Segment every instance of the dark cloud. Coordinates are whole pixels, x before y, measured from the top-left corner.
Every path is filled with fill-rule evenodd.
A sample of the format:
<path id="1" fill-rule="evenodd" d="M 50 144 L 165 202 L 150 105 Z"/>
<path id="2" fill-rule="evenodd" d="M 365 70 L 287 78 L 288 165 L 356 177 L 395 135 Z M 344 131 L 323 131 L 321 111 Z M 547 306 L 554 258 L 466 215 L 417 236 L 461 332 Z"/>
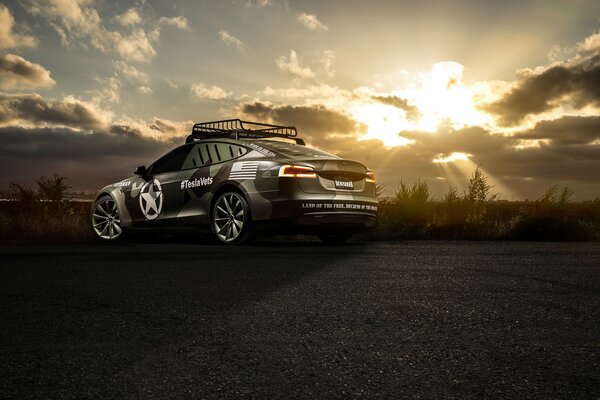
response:
<path id="1" fill-rule="evenodd" d="M 184 135 L 188 134 L 191 130 L 194 122 L 186 122 L 182 123 L 158 118 L 154 118 L 152 123 L 148 125 L 149 128 L 168 135 Z"/>
<path id="2" fill-rule="evenodd" d="M 163 150 L 184 142 L 180 138 L 165 142 L 134 134 L 132 130 L 126 131 L 130 134 L 123 134 L 123 126 L 119 126 L 117 130 L 113 129 L 109 132 L 99 131 L 92 133 L 87 133 L 66 128 L 37 128 L 29 129 L 17 127 L 10 127 L 0 128 L 0 147 L 1 157 L 24 157 L 43 160 L 47 159 L 60 158 L 83 162 L 93 162 L 95 158 L 112 157 L 137 157 L 153 153 L 157 150 Z"/>
<path id="3" fill-rule="evenodd" d="M 17 55 L 12 54 L 0 55 L 0 89 L 5 90 L 14 89 L 48 88 L 55 85 L 55 81 L 50 76 L 50 72 L 42 66 L 38 64 L 32 63 Z"/>
<path id="4" fill-rule="evenodd" d="M 142 136 L 142 132 L 141 131 L 138 127 L 134 127 L 129 125 L 121 124 L 113 124 L 115 125 L 111 125 L 109 129 L 109 133 L 114 134 L 126 136 Z"/>
<path id="5" fill-rule="evenodd" d="M 496 152 L 514 143 L 514 139 L 499 135 L 495 135 L 480 127 L 467 127 L 460 130 L 454 130 L 450 129 L 438 132 L 434 134 L 426 132 L 402 132 L 402 136 L 416 141 L 413 147 L 418 148 L 431 154 L 461 152 L 483 156 Z"/>
<path id="6" fill-rule="evenodd" d="M 70 184 L 79 189 L 91 190 L 96 189 L 107 183 L 129 176 L 135 166 L 144 164 L 148 165 L 168 150 L 183 142 L 185 124 L 155 118 L 151 126 L 135 123 L 117 123 L 109 124 L 102 119 L 101 112 L 95 109 L 92 105 L 69 98 L 60 101 L 44 99 L 36 94 L 0 94 L 0 169 L 4 172 L 0 180 L 0 188 L 7 186 L 10 182 L 28 180 L 55 172 L 59 173 L 70 178 Z M 161 134 L 155 135 L 148 128 L 160 131 Z M 35 127 L 25 129 L 22 125 Z"/>
<path id="7" fill-rule="evenodd" d="M 497 116 L 500 124 L 506 126 L 516 125 L 531 114 L 538 114 L 552 109 L 564 101 L 575 108 L 579 109 L 589 105 L 600 107 L 600 48 L 586 49 L 585 56 L 579 55 L 568 62 L 556 64 L 539 71 L 528 71 L 518 80 L 515 87 L 499 100 L 482 108 Z"/>
<path id="8" fill-rule="evenodd" d="M 110 131 L 97 131 L 93 133 L 84 133 L 80 131 L 66 128 L 37 128 L 29 129 L 17 127 L 0 128 L 0 168 L 3 172 L 0 182 L 0 188 L 5 187 L 11 182 L 29 181 L 40 176 L 56 172 L 69 178 L 69 184 L 77 189 L 90 190 L 98 189 L 103 185 L 131 175 L 136 165 L 148 165 L 176 145 L 183 143 L 183 139 L 175 139 L 165 142 L 138 135 L 131 129 L 125 129 L 125 126 L 113 126 Z"/>
<path id="9" fill-rule="evenodd" d="M 523 139 L 545 139 L 550 140 L 557 144 L 564 145 L 587 144 L 600 139 L 600 116 L 567 116 L 556 120 L 546 121 L 542 121 L 536 124 L 534 128 L 523 132 L 517 133 L 515 137 Z M 600 153 L 600 149 L 596 150 Z"/>
<path id="10" fill-rule="evenodd" d="M 337 111 L 329 109 L 322 105 L 301 106 L 285 105 L 277 106 L 261 102 L 240 104 L 240 108 L 242 113 L 254 119 L 261 121 L 271 121 L 275 123 L 286 125 L 293 125 L 297 127 L 301 133 L 309 137 L 320 136 L 331 133 L 352 134 L 356 131 L 358 125 L 357 122 L 347 115 Z"/>
<path id="11" fill-rule="evenodd" d="M 378 140 L 361 141 L 349 140 L 333 136 L 313 141 L 314 145 L 342 156 L 362 162 L 375 170 L 379 179 L 388 185 L 388 195 L 392 195 L 400 179 L 411 182 L 421 179 L 427 180 L 435 194 L 440 196 L 452 185 L 462 188 L 467 185 L 469 176 L 477 165 L 482 165 L 486 173 L 493 177 L 493 182 L 506 199 L 538 198 L 547 187 L 554 184 L 570 185 L 579 199 L 590 199 L 600 195 L 600 183 L 597 177 L 600 166 L 600 146 L 587 144 L 587 139 L 574 143 L 556 140 L 534 147 L 518 148 L 522 138 L 533 139 L 533 132 L 526 132 L 513 136 L 494 134 L 480 127 L 470 127 L 459 130 L 448 130 L 435 133 L 421 132 L 403 132 L 403 136 L 413 139 L 415 143 L 403 147 L 387 148 Z M 583 121 L 566 119 L 538 125 L 535 135 L 545 138 L 559 137 L 558 126 L 567 130 L 570 123 L 584 125 Z M 432 162 L 439 154 L 448 155 L 454 152 L 470 153 L 470 161 L 442 164 Z M 592 120 L 586 121 L 592 130 Z"/>
<path id="12" fill-rule="evenodd" d="M 36 94 L 12 94 L 0 93 L 0 125 L 10 125 L 22 123 L 36 125 L 44 124 L 64 126 L 85 129 L 101 129 L 105 125 L 99 113 L 88 104 L 73 99 L 55 100 L 46 100 Z"/>
<path id="13" fill-rule="evenodd" d="M 416 106 L 409 104 L 407 100 L 396 96 L 372 96 L 372 99 L 381 103 L 393 106 L 400 109 L 405 111 L 407 119 L 415 120 L 420 118 L 421 114 Z"/>

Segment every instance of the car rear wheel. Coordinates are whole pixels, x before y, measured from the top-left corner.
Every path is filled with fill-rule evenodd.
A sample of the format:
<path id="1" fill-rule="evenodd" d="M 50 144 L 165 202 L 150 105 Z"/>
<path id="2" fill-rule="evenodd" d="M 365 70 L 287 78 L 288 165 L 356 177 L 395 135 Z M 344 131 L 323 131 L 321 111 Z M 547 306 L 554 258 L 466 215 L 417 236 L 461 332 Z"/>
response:
<path id="1" fill-rule="evenodd" d="M 118 206 L 112 197 L 108 196 L 103 196 L 94 203 L 91 219 L 93 232 L 100 240 L 113 241 L 120 239 L 123 235 L 123 231 L 119 215 Z"/>
<path id="2" fill-rule="evenodd" d="M 252 224 L 249 206 L 247 202 L 243 196 L 236 192 L 227 192 L 220 195 L 214 203 L 211 215 L 213 232 L 221 242 L 228 244 L 241 244 L 249 241 L 252 237 Z"/>
<path id="3" fill-rule="evenodd" d="M 353 233 L 322 233 L 317 235 L 320 240 L 326 244 L 340 244 L 345 242 L 350 239 L 353 235 Z"/>

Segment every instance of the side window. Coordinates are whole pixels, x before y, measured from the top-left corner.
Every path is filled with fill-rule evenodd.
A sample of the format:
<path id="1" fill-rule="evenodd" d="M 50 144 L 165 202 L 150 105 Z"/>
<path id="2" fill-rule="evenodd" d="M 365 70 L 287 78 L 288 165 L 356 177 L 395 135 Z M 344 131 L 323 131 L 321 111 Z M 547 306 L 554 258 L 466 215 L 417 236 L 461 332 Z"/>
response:
<path id="1" fill-rule="evenodd" d="M 185 145 L 174 150 L 164 156 L 152 164 L 150 172 L 153 174 L 158 174 L 180 170 L 189 153 L 193 146 Z"/>
<path id="2" fill-rule="evenodd" d="M 236 158 L 241 156 L 247 153 L 248 149 L 242 146 L 232 145 L 227 145 L 227 150 L 231 156 L 231 158 Z"/>
<path id="3" fill-rule="evenodd" d="M 245 147 L 227 143 L 217 142 L 205 142 L 194 145 L 183 164 L 182 169 L 186 169 L 197 168 L 205 165 L 214 164 L 227 161 L 244 155 L 247 151 Z"/>

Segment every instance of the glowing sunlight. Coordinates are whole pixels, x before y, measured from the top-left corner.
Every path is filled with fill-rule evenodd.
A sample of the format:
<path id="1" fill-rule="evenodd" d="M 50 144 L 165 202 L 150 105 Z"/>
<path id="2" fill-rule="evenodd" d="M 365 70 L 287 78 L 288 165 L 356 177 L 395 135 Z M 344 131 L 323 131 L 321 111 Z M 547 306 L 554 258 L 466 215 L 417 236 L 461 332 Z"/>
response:
<path id="1" fill-rule="evenodd" d="M 367 126 L 367 133 L 361 138 L 362 140 L 373 139 L 380 139 L 387 147 L 402 146 L 415 142 L 413 140 L 402 137 L 399 135 L 401 131 L 406 130 L 409 126 L 404 110 L 388 105 L 373 103 L 356 105 L 352 111 L 353 117 L 359 122 Z"/>

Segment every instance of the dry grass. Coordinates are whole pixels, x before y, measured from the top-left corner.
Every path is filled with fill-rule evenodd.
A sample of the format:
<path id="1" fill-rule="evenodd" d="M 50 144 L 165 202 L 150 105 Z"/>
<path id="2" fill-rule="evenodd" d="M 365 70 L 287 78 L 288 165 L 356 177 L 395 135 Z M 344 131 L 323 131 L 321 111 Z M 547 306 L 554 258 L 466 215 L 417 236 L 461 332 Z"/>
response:
<path id="1" fill-rule="evenodd" d="M 493 187 L 487 183 L 487 177 L 478 169 L 473 173 L 468 187 L 461 195 L 456 188 L 451 187 L 446 195 L 440 200 L 433 200 L 426 182 L 419 181 L 410 186 L 402 181 L 393 199 L 379 202 L 379 227 L 366 236 L 377 240 L 398 239 L 461 239 L 484 240 L 534 240 L 577 241 L 600 240 L 600 197 L 592 201 L 574 203 L 570 201 L 573 194 L 567 187 L 552 186 L 538 199 L 534 201 L 511 202 L 498 200 L 499 195 L 492 192 Z"/>
<path id="2" fill-rule="evenodd" d="M 36 190 L 12 183 L 8 192 L 0 195 L 9 201 L 0 202 L 0 240 L 4 242 L 11 241 L 57 241 L 88 240 L 92 239 L 89 223 L 89 214 L 91 206 L 90 202 L 73 202 L 69 200 L 67 193 L 68 188 L 65 183 L 66 178 L 55 175 L 50 178 L 43 177 L 36 181 L 37 186 Z"/>

